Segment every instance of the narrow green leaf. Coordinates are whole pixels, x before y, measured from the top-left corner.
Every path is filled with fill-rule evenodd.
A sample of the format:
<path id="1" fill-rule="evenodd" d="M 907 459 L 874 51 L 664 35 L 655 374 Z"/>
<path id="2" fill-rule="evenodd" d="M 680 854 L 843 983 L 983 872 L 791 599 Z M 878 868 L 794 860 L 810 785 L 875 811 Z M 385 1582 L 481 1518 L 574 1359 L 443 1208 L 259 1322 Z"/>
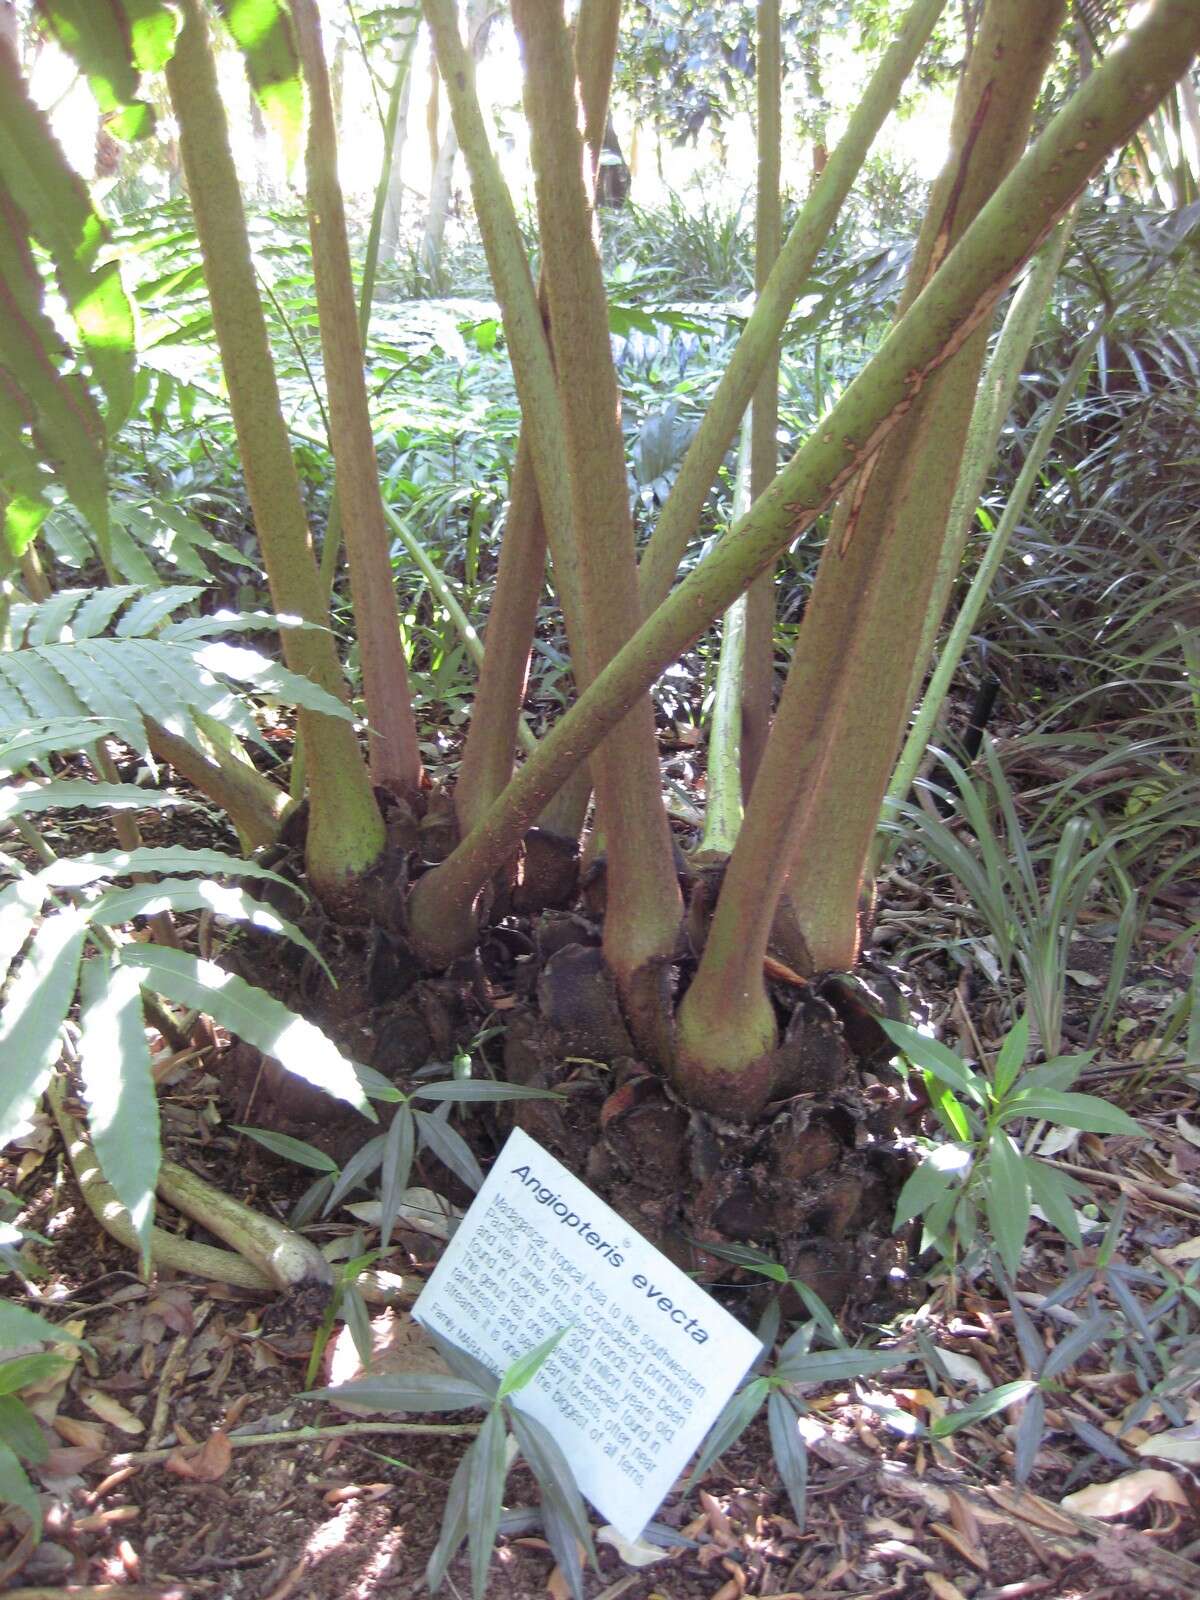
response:
<path id="1" fill-rule="evenodd" d="M 121 962 L 137 971 L 139 982 L 175 1002 L 207 1012 L 218 1024 L 278 1061 L 287 1070 L 353 1106 L 374 1122 L 377 1118 L 365 1096 L 353 1065 L 320 1030 L 266 993 L 213 963 L 170 948 L 139 945 L 122 949 Z"/>
<path id="2" fill-rule="evenodd" d="M 389 1248 L 393 1226 L 410 1179 L 415 1146 L 415 1126 L 411 1107 L 406 1103 L 398 1106 L 386 1134 L 382 1158 L 382 1188 L 381 1192 L 380 1245 L 383 1252 Z"/>
<path id="3" fill-rule="evenodd" d="M 1059 1172 L 1035 1157 L 1025 1157 L 1026 1173 L 1034 1202 L 1041 1210 L 1050 1224 L 1072 1244 L 1078 1248 L 1083 1242 L 1072 1199 L 1083 1197 L 1085 1191 L 1065 1174 Z"/>
<path id="4" fill-rule="evenodd" d="M 1025 1062 L 1028 1052 L 1030 1025 L 1029 1015 L 1025 1012 L 1008 1032 L 996 1057 L 993 1076 L 996 1096 L 1001 1099 L 1012 1084 Z"/>
<path id="5" fill-rule="evenodd" d="M 491 1399 L 477 1385 L 450 1375 L 413 1373 L 409 1374 L 381 1374 L 334 1387 L 309 1391 L 304 1398 L 330 1401 L 337 1405 L 349 1404 L 383 1412 L 409 1412 L 426 1413 L 475 1409 L 491 1406 Z"/>
<path id="6" fill-rule="evenodd" d="M 108 926 L 120 926 L 138 916 L 152 916 L 163 911 L 205 911 L 285 937 L 307 952 L 335 984 L 333 975 L 315 945 L 294 923 L 242 889 L 205 880 L 165 879 L 155 884 L 142 883 L 106 894 L 94 909 L 93 921 Z"/>
<path id="7" fill-rule="evenodd" d="M 564 1326 L 544 1341 L 511 1363 L 502 1375 L 496 1398 L 502 1400 L 526 1387 L 570 1330 L 570 1326 Z"/>
<path id="8" fill-rule="evenodd" d="M 1067 1370 L 1086 1354 L 1101 1343 L 1112 1327 L 1112 1318 L 1102 1313 L 1097 1313 L 1074 1328 L 1056 1344 L 1046 1357 L 1039 1375 L 1043 1381 L 1052 1380 Z"/>
<path id="9" fill-rule="evenodd" d="M 464 1455 L 453 1476 L 445 1505 L 439 1539 L 429 1558 L 426 1571 L 426 1581 L 430 1592 L 436 1592 L 444 1581 L 448 1567 L 467 1536 L 468 1524 L 468 1481 L 471 1469 L 472 1446 Z"/>
<path id="10" fill-rule="evenodd" d="M 585 1600 L 583 1563 L 580 1554 L 580 1546 L 574 1530 L 564 1512 L 560 1498 L 543 1489 L 540 1511 L 543 1530 L 561 1574 L 565 1578 L 573 1600 Z"/>
<path id="11" fill-rule="evenodd" d="M 1023 1074 L 1020 1086 L 1021 1090 L 1035 1087 L 1056 1090 L 1068 1090 L 1084 1068 L 1094 1057 L 1095 1051 L 1089 1051 L 1079 1054 L 1056 1057 L 1032 1068 Z"/>
<path id="12" fill-rule="evenodd" d="M 381 1134 L 374 1137 L 358 1149 L 347 1162 L 331 1191 L 324 1207 L 324 1214 L 328 1215 L 344 1196 L 363 1184 L 382 1164 L 386 1136 Z"/>
<path id="13" fill-rule="evenodd" d="M 705 1440 L 685 1486 L 689 1490 L 701 1479 L 715 1461 L 736 1442 L 758 1413 L 770 1393 L 771 1383 L 767 1378 L 756 1378 L 734 1393 L 716 1420 Z"/>
<path id="14" fill-rule="evenodd" d="M 519 1405 L 513 1405 L 508 1412 L 509 1420 L 520 1451 L 536 1477 L 546 1499 L 554 1505 L 564 1520 L 571 1537 L 571 1545 L 581 1544 L 593 1566 L 597 1565 L 588 1518 L 570 1465 L 554 1437 L 539 1421 L 522 1410 Z M 563 1556 L 555 1545 L 560 1562 Z"/>
<path id="15" fill-rule="evenodd" d="M 970 1138 L 970 1125 L 964 1109 L 950 1088 L 936 1080 L 932 1074 L 925 1073 L 925 1081 L 931 1105 L 947 1129 L 955 1139 L 967 1142 Z"/>
<path id="16" fill-rule="evenodd" d="M 49 1352 L 20 1356 L 0 1363 L 0 1395 L 13 1394 L 32 1384 L 55 1378 L 70 1364 L 68 1358 Z"/>
<path id="17" fill-rule="evenodd" d="M 99 868 L 93 882 L 104 876 L 126 876 L 138 873 L 223 875 L 235 879 L 250 878 L 278 883 L 300 894 L 304 893 L 279 874 L 253 861 L 216 850 L 194 849 L 178 846 L 143 846 L 131 851 L 116 850 L 85 853 L 70 859 L 76 868 L 80 863 Z M 52 883 L 57 882 L 52 868 L 47 868 L 42 876 Z"/>
<path id="18" fill-rule="evenodd" d="M 48 1452 L 48 1443 L 37 1421 L 27 1406 L 13 1394 L 0 1394 L 0 1438 L 21 1458 L 36 1465 L 44 1461 Z"/>
<path id="19" fill-rule="evenodd" d="M 792 1383 L 819 1384 L 866 1376 L 907 1366 L 912 1358 L 907 1352 L 895 1350 L 875 1350 L 848 1347 L 810 1352 L 792 1357 L 785 1356 L 777 1365 L 773 1375 L 775 1379 Z"/>
<path id="20" fill-rule="evenodd" d="M 879 1018 L 878 1022 L 898 1049 L 914 1064 L 951 1088 L 982 1105 L 986 1098 L 982 1082 L 960 1057 L 938 1041 L 928 1037 L 909 1025 Z"/>
<path id="21" fill-rule="evenodd" d="M 750 1246 L 703 1241 L 689 1237 L 688 1242 L 695 1247 L 722 1260 L 782 1284 L 788 1281 L 787 1269 L 765 1253 Z"/>
<path id="22" fill-rule="evenodd" d="M 998 1130 L 989 1142 L 985 1186 L 986 1208 L 991 1231 L 1006 1270 L 1015 1278 L 1029 1224 L 1031 1200 L 1025 1163 L 1010 1137 Z"/>
<path id="23" fill-rule="evenodd" d="M 1026 1397 L 1015 1432 L 1014 1447 L 1014 1478 L 1019 1485 L 1027 1482 L 1035 1466 L 1037 1453 L 1045 1430 L 1045 1400 L 1041 1392 L 1036 1389 Z"/>
<path id="24" fill-rule="evenodd" d="M 985 1420 L 1025 1398 L 1037 1388 L 1037 1380 L 1027 1379 L 1010 1382 L 996 1387 L 952 1413 L 932 1420 L 930 1430 L 934 1437 L 945 1437 L 972 1423 Z"/>
<path id="25" fill-rule="evenodd" d="M 797 1524 L 802 1530 L 806 1520 L 807 1472 L 807 1448 L 798 1426 L 798 1415 L 793 1405 L 779 1389 L 773 1388 L 768 1398 L 768 1426 L 775 1461 L 792 1505 Z"/>
<path id="26" fill-rule="evenodd" d="M 484 1175 L 470 1147 L 458 1133 L 434 1114 L 418 1110 L 414 1112 L 421 1141 L 436 1157 L 472 1189 L 477 1190 L 482 1186 Z"/>
<path id="27" fill-rule="evenodd" d="M 350 1334 L 360 1362 L 365 1367 L 371 1362 L 374 1351 L 374 1341 L 369 1310 L 358 1288 L 352 1283 L 347 1283 L 342 1291 L 340 1310 Z"/>
<path id="28" fill-rule="evenodd" d="M 54 1342 L 80 1344 L 85 1343 L 79 1336 L 57 1326 L 38 1314 L 8 1300 L 0 1299 L 0 1349 L 12 1348 L 28 1343 L 49 1341 Z"/>
<path id="29" fill-rule="evenodd" d="M 506 1470 L 506 1428 L 503 1410 L 497 1404 L 487 1415 L 472 1449 L 467 1491 L 468 1529 L 473 1600 L 484 1600 L 488 1573 L 500 1519 Z"/>
<path id="30" fill-rule="evenodd" d="M 412 1091 L 413 1097 L 444 1102 L 498 1102 L 531 1099 L 565 1099 L 561 1093 L 525 1085 L 500 1083 L 483 1080 L 446 1080 L 416 1086 Z"/>
<path id="31" fill-rule="evenodd" d="M 929 1153 L 904 1184 L 897 1201 L 896 1213 L 893 1226 L 897 1230 L 930 1207 L 954 1184 L 963 1180 L 970 1168 L 970 1151 L 959 1144 L 939 1146 Z"/>
<path id="32" fill-rule="evenodd" d="M 1016 1092 L 1007 1103 L 1002 1114 L 1005 1122 L 1032 1117 L 1046 1120 L 1088 1132 L 1144 1136 L 1144 1129 L 1120 1108 L 1090 1094 L 1036 1088 Z"/>
<path id="33" fill-rule="evenodd" d="M 13 962 L 25 944 L 39 917 L 47 895 L 46 886 L 34 874 L 17 879 L 0 891 L 0 985 L 4 981 Z"/>
<path id="34" fill-rule="evenodd" d="M 42 1517 L 39 1499 L 17 1457 L 7 1444 L 0 1441 L 0 1503 L 16 1506 L 30 1518 L 36 1538 L 40 1539 L 42 1527 Z"/>
<path id="35" fill-rule="evenodd" d="M 337 1164 L 327 1155 L 307 1142 L 269 1130 L 231 1124 L 234 1131 L 253 1140 L 282 1158 L 315 1171 L 331 1175 L 338 1172 Z"/>
<path id="36" fill-rule="evenodd" d="M 290 671 L 261 652 L 223 642 L 211 642 L 189 647 L 186 653 L 200 668 L 232 679 L 258 694 L 281 700 L 285 703 L 344 720 L 353 720 L 353 711 L 333 695 L 302 675 Z"/>
<path id="37" fill-rule="evenodd" d="M 132 969 L 112 965 L 107 953 L 85 961 L 81 968 L 80 1065 L 83 1091 L 94 1150 L 106 1180 L 129 1213 L 141 1246 L 143 1265 L 148 1265 L 156 1186 L 162 1153 L 158 1106 L 138 980 Z"/>
<path id="38" fill-rule="evenodd" d="M 73 998 L 86 930 L 86 913 L 69 909 L 48 917 L 34 938 L 15 976 L 11 979 L 0 1018 L 0 1060 L 5 1064 L 0 1079 L 0 1147 L 9 1143 L 32 1112 L 49 1079 L 59 1048 L 59 1032 Z"/>
<path id="39" fill-rule="evenodd" d="M 51 809 L 83 807 L 93 809 L 140 810 L 163 810 L 196 804 L 183 797 L 130 784 L 95 783 L 84 780 L 57 779 L 50 783 L 7 786 L 0 788 L 0 823 L 20 814 L 35 814 Z"/>

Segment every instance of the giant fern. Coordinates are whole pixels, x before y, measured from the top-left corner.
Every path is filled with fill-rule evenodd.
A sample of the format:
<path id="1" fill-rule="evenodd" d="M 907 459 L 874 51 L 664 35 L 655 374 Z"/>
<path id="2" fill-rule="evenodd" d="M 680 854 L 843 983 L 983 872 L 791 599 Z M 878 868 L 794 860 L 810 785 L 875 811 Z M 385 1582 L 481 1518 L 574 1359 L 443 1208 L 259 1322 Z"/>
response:
<path id="1" fill-rule="evenodd" d="M 83 806 L 148 808 L 189 803 L 182 797 L 133 785 L 54 776 L 51 758 L 114 734 L 136 750 L 145 750 L 149 720 L 196 739 L 195 715 L 205 714 L 251 739 L 261 738 L 243 690 L 346 717 L 339 702 L 261 653 L 213 638 L 229 630 L 279 626 L 274 616 L 172 618 L 201 591 L 186 586 L 145 591 L 132 587 L 62 592 L 39 604 L 14 604 L 9 615 L 9 649 L 0 650 L 0 830 L 16 829 L 26 843 L 25 859 L 0 850 L 0 1147 L 10 1140 L 35 1107 L 59 1058 L 63 1027 L 79 997 L 77 1056 L 99 1165 L 144 1240 L 148 1240 L 161 1150 L 143 1003 L 146 993 L 207 1011 L 221 1025 L 279 1060 L 284 1067 L 371 1115 L 364 1085 L 386 1094 L 390 1087 L 345 1058 L 321 1032 L 262 990 L 189 952 L 133 942 L 124 931 L 134 916 L 205 909 L 286 936 L 320 959 L 303 932 L 245 891 L 246 880 L 282 880 L 260 864 L 212 850 L 139 848 L 56 858 L 27 819 L 48 810 Z"/>

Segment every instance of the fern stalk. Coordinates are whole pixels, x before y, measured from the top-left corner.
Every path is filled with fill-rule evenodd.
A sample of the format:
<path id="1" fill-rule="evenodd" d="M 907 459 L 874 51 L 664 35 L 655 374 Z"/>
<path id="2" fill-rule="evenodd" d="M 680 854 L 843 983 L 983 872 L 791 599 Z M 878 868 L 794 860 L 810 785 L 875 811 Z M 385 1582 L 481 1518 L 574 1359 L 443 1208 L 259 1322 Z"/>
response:
<path id="1" fill-rule="evenodd" d="M 338 174 L 334 111 L 315 0 L 293 0 L 292 13 L 309 93 L 309 124 L 306 150 L 307 206 L 338 496 L 344 511 L 344 532 L 362 670 L 372 779 L 400 794 L 415 794 L 421 782 L 422 766 L 398 619 L 385 521 L 364 374 L 361 325 L 355 299 L 343 200 Z"/>
<path id="2" fill-rule="evenodd" d="M 242 201 L 206 21 L 198 0 L 183 0 L 183 25 L 166 75 L 180 130 L 181 151 L 248 490 L 275 608 L 317 626 L 283 632 L 282 647 L 288 666 L 344 702 L 346 686 L 331 634 L 283 414 L 254 272 Z M 338 718 L 303 710 L 298 716 L 310 763 L 307 869 L 315 889 L 325 897 L 336 893 L 379 858 L 385 843 L 384 828 L 352 727 Z"/>

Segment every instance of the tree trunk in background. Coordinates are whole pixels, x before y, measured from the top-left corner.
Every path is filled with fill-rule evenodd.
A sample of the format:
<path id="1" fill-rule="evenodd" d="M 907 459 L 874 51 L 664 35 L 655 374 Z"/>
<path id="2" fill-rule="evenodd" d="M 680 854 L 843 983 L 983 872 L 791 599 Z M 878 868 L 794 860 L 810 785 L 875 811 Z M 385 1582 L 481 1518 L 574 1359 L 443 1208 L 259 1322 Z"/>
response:
<path id="1" fill-rule="evenodd" d="M 380 238 L 379 259 L 380 263 L 392 263 L 395 259 L 399 243 L 405 185 L 403 179 L 403 158 L 407 136 L 407 125 L 411 101 L 412 77 L 410 40 L 419 25 L 419 18 L 415 13 L 410 20 L 409 29 L 398 36 L 396 54 L 396 70 L 405 72 L 390 154 L 388 186 Z"/>
<path id="2" fill-rule="evenodd" d="M 421 264 L 431 276 L 437 274 L 451 197 L 455 162 L 458 151 L 458 140 L 452 119 L 438 146 L 431 177 L 429 205 L 421 252 Z M 467 48 L 474 63 L 478 64 L 484 53 L 495 12 L 494 0 L 468 0 L 466 15 Z M 431 138 L 437 123 L 431 123 Z"/>
<path id="3" fill-rule="evenodd" d="M 8 45 L 16 59 L 20 57 L 20 40 L 19 21 L 15 6 L 15 0 L 0 0 L 0 45 Z"/>
<path id="4" fill-rule="evenodd" d="M 602 144 L 603 153 L 596 183 L 595 197 L 597 205 L 617 209 L 624 206 L 628 197 L 631 181 L 630 169 L 625 159 L 610 115 L 606 120 Z"/>

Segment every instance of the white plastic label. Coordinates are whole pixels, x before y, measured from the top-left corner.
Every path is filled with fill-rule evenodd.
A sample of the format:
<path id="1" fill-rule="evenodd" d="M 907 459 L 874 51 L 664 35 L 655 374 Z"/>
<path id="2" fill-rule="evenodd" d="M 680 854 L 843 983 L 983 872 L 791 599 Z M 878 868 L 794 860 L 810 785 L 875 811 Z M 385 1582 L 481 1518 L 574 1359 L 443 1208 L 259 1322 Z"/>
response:
<path id="1" fill-rule="evenodd" d="M 752 1334 L 520 1129 L 512 1132 L 413 1309 L 414 1318 L 481 1360 L 496 1374 L 564 1327 L 570 1329 L 529 1385 L 514 1396 L 514 1403 L 551 1429 L 588 1500 L 630 1541 L 639 1537 L 760 1349 Z"/>

